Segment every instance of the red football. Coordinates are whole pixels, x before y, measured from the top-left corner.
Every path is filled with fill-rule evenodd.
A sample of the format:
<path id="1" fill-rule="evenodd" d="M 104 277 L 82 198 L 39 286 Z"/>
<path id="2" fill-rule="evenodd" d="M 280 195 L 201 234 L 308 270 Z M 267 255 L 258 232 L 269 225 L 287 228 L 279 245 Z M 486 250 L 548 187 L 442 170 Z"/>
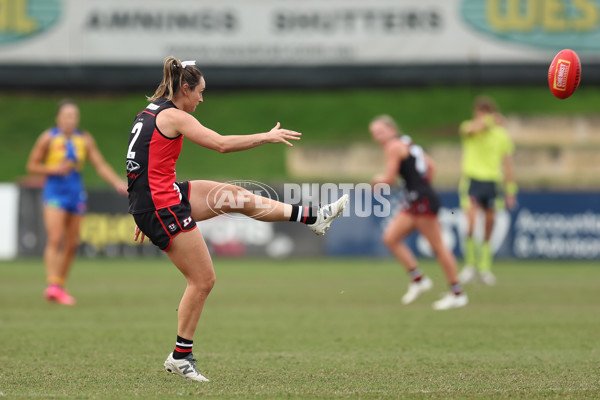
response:
<path id="1" fill-rule="evenodd" d="M 548 84 L 553 95 L 560 99 L 566 99 L 572 95 L 579 85 L 581 76 L 581 64 L 578 56 L 573 50 L 565 49 L 559 52 L 554 58 L 550 66 L 548 73 Z"/>

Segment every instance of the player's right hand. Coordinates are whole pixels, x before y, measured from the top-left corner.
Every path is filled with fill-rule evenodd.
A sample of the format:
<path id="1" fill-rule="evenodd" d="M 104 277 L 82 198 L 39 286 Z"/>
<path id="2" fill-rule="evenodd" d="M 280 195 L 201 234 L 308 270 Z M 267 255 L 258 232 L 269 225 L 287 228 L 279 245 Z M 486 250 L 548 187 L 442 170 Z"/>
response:
<path id="1" fill-rule="evenodd" d="M 138 242 L 138 237 L 140 240 L 140 244 L 144 242 L 145 234 L 141 231 L 137 225 L 135 226 L 134 235 L 134 241 Z"/>
<path id="2" fill-rule="evenodd" d="M 269 143 L 284 143 L 292 148 L 294 146 L 287 140 L 301 140 L 302 133 L 285 129 L 280 129 L 280 124 L 281 123 L 277 122 L 276 126 L 269 131 L 267 135 Z"/>

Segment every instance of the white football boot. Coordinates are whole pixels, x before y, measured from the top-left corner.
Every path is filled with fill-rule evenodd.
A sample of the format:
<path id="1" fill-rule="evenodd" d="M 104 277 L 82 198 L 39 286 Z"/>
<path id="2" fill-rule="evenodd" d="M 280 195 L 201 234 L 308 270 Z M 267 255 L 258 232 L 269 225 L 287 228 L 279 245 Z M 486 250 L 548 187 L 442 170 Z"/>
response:
<path id="1" fill-rule="evenodd" d="M 488 272 L 483 272 L 479 274 L 479 278 L 484 284 L 488 286 L 492 286 L 496 285 L 496 278 L 492 272 L 490 271 L 486 271 Z"/>
<path id="2" fill-rule="evenodd" d="M 423 293 L 430 290 L 433 286 L 433 282 L 427 276 L 423 276 L 419 281 L 410 283 L 408 289 L 406 293 L 402 298 L 402 304 L 408 305 L 414 301 Z"/>
<path id="3" fill-rule="evenodd" d="M 317 221 L 313 224 L 307 225 L 315 234 L 320 235 L 325 235 L 326 231 L 330 229 L 331 224 L 334 219 L 341 215 L 341 214 L 349 202 L 349 198 L 347 194 L 345 194 L 335 202 L 323 206 L 318 209 L 317 214 Z"/>
<path id="4" fill-rule="evenodd" d="M 174 359 L 171 352 L 164 363 L 164 368 L 169 372 L 173 374 L 179 375 L 189 380 L 201 382 L 210 382 L 207 378 L 200 374 L 196 367 L 195 363 L 197 360 L 193 358 L 191 354 L 187 357 L 183 359 Z"/>
<path id="5" fill-rule="evenodd" d="M 464 293 L 457 295 L 451 292 L 450 292 L 445 295 L 439 300 L 433 303 L 433 308 L 436 310 L 446 310 L 450 309 L 463 307 L 468 304 L 468 296 Z"/>
<path id="6" fill-rule="evenodd" d="M 466 265 L 461 271 L 458 276 L 459 283 L 464 284 L 466 284 L 472 282 L 478 276 L 478 272 L 476 268 L 475 267 L 470 265 Z"/>

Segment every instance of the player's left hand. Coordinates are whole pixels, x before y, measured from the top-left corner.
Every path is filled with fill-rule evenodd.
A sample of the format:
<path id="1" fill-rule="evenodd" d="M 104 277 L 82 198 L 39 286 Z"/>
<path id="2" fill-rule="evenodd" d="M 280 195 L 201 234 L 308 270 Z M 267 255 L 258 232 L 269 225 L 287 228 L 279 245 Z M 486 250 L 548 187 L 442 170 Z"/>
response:
<path id="1" fill-rule="evenodd" d="M 137 225 L 135 226 L 134 237 L 134 241 L 138 242 L 138 237 L 140 240 L 140 244 L 144 242 L 145 234 L 141 231 Z"/>
<path id="2" fill-rule="evenodd" d="M 281 123 L 277 122 L 276 126 L 269 131 L 267 135 L 267 142 L 272 143 L 284 143 L 292 148 L 294 146 L 287 140 L 300 140 L 302 134 L 298 132 L 280 128 L 280 124 Z"/>

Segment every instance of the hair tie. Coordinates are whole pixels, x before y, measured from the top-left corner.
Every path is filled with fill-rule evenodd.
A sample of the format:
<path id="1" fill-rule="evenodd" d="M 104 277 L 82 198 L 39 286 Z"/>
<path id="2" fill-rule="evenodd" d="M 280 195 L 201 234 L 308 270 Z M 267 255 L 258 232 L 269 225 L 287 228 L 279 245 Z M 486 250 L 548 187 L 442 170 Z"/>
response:
<path id="1" fill-rule="evenodd" d="M 192 60 L 188 61 L 184 61 L 180 64 L 182 64 L 182 68 L 185 69 L 188 65 L 195 66 L 196 64 L 196 60 Z"/>

